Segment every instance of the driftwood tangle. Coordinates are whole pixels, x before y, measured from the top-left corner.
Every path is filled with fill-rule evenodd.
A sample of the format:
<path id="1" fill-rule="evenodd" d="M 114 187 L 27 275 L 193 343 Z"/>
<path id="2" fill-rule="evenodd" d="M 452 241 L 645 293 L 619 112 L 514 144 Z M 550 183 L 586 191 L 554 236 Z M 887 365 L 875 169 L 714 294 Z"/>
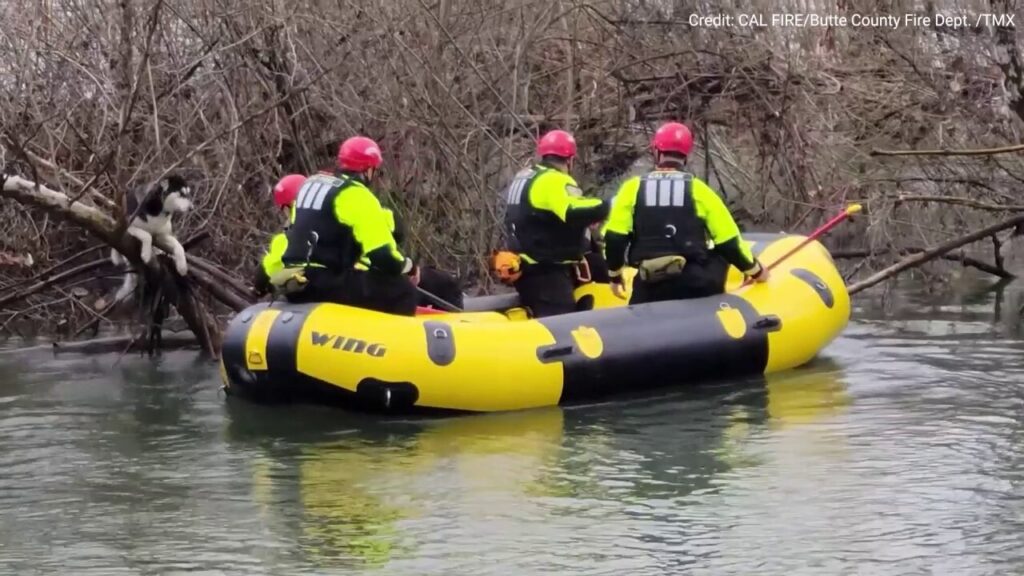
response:
<path id="1" fill-rule="evenodd" d="M 230 309 L 237 311 L 247 306 L 251 299 L 245 286 L 215 265 L 194 256 L 189 256 L 190 272 L 183 278 L 178 276 L 171 262 L 163 256 L 153 259 L 148 267 L 139 258 L 139 242 L 129 235 L 116 236 L 118 226 L 114 219 L 96 207 L 72 201 L 66 194 L 18 176 L 5 176 L 2 183 L 2 196 L 28 206 L 36 206 L 77 225 L 93 236 L 124 254 L 136 270 L 141 272 L 142 302 L 152 317 L 146 333 L 151 351 L 159 344 L 161 325 L 167 314 L 167 305 L 173 306 L 196 337 L 201 349 L 215 359 L 220 353 L 220 327 L 197 295 L 196 288 L 201 288 Z M 0 296 L 0 306 L 5 306 L 31 295 L 63 280 L 90 273 L 107 264 L 105 258 L 82 264 L 36 282 L 26 287 L 17 287 Z M 169 252 L 171 247 L 160 244 L 155 238 L 156 247 Z"/>

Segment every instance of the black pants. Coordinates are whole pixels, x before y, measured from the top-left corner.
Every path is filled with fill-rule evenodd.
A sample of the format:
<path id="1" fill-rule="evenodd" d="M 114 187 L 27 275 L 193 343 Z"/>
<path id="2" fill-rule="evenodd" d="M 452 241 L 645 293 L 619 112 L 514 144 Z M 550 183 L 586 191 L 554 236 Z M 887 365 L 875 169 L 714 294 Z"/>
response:
<path id="1" fill-rule="evenodd" d="M 522 267 L 522 275 L 514 284 L 522 304 L 530 309 L 533 317 L 538 318 L 574 312 L 576 308 L 574 296 L 574 282 L 575 276 L 571 266 L 555 264 L 533 264 L 529 265 L 524 263 Z"/>
<path id="2" fill-rule="evenodd" d="M 338 273 L 319 268 L 310 268 L 305 272 L 309 283 L 302 292 L 288 296 L 288 301 L 296 303 L 321 302 L 331 302 L 369 309 L 387 313 L 411 316 L 415 315 L 418 294 L 407 276 L 383 274 L 375 271 L 350 270 Z"/>
<path id="3" fill-rule="evenodd" d="M 711 253 L 706 261 L 700 263 L 688 262 L 679 276 L 654 283 L 648 283 L 641 280 L 638 276 L 634 278 L 630 304 L 698 298 L 723 293 L 728 271 L 728 263 L 721 257 Z"/>
<path id="4" fill-rule="evenodd" d="M 431 267 L 420 267 L 419 287 L 445 301 L 459 308 L 463 308 L 463 294 L 457 279 L 450 274 Z M 417 305 L 438 307 L 433 301 L 419 293 Z"/>

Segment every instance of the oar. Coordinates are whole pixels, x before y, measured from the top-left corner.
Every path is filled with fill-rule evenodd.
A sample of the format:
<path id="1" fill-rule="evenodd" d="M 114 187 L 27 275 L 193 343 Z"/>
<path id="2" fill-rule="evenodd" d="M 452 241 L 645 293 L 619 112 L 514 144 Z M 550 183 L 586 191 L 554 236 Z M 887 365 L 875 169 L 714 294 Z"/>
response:
<path id="1" fill-rule="evenodd" d="M 798 245 L 766 267 L 769 271 L 776 266 L 811 242 L 816 240 L 822 236 L 834 227 L 846 219 L 862 210 L 862 205 L 854 203 L 848 206 L 839 214 L 824 224 L 813 232 Z M 755 280 L 747 278 L 740 287 L 746 286 Z"/>
<path id="2" fill-rule="evenodd" d="M 439 307 L 449 312 L 463 312 L 464 310 L 454 305 L 424 289 L 417 285 L 414 285 L 417 291 Z M 371 268 L 378 270 L 378 268 L 371 266 Z"/>
<path id="3" fill-rule="evenodd" d="M 449 312 L 463 312 L 463 309 L 460 308 L 435 295 L 428 291 L 418 286 L 415 286 L 418 292 L 435 304 Z"/>

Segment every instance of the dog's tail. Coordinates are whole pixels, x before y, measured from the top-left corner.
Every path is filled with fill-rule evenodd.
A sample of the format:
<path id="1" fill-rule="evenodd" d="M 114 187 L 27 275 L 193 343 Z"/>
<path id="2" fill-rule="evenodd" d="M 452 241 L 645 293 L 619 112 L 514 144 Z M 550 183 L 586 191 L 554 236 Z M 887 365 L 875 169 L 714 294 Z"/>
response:
<path id="1" fill-rule="evenodd" d="M 115 302 L 121 302 L 125 300 L 134 293 L 137 286 L 137 274 L 130 271 L 124 274 L 123 281 L 121 286 L 115 295 Z"/>
<path id="2" fill-rule="evenodd" d="M 110 258 L 113 264 L 117 266 L 123 266 L 127 265 L 127 261 L 119 251 L 113 248 L 111 250 Z"/>
<path id="3" fill-rule="evenodd" d="M 117 266 L 125 268 L 122 284 L 115 295 L 114 302 L 116 303 L 124 301 L 133 294 L 138 284 L 138 279 L 137 274 L 130 269 L 128 261 L 116 249 L 112 249 L 110 259 Z"/>

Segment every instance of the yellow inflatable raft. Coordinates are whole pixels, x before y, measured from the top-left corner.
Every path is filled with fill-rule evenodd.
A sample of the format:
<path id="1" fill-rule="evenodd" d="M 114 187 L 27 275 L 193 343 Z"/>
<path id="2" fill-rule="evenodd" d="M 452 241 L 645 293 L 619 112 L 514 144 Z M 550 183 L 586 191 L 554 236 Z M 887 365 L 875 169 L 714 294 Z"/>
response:
<path id="1" fill-rule="evenodd" d="M 725 294 L 706 298 L 628 306 L 601 283 L 578 288 L 577 299 L 593 297 L 593 310 L 540 319 L 521 319 L 502 298 L 469 299 L 466 312 L 404 317 L 330 303 L 297 305 L 281 302 L 256 304 L 238 314 L 227 327 L 222 352 L 222 375 L 227 393 L 266 403 L 298 402 L 334 405 L 355 410 L 394 413 L 425 413 L 441 411 L 482 412 L 522 409 L 584 401 L 703 380 L 778 372 L 806 363 L 839 334 L 849 321 L 850 307 L 847 289 L 826 249 L 815 240 L 774 268 L 770 282 L 743 286 L 741 273 L 731 268 Z M 761 261 L 770 264 L 806 238 L 795 235 L 749 234 L 747 240 Z M 467 311 L 489 305 L 499 310 Z"/>

